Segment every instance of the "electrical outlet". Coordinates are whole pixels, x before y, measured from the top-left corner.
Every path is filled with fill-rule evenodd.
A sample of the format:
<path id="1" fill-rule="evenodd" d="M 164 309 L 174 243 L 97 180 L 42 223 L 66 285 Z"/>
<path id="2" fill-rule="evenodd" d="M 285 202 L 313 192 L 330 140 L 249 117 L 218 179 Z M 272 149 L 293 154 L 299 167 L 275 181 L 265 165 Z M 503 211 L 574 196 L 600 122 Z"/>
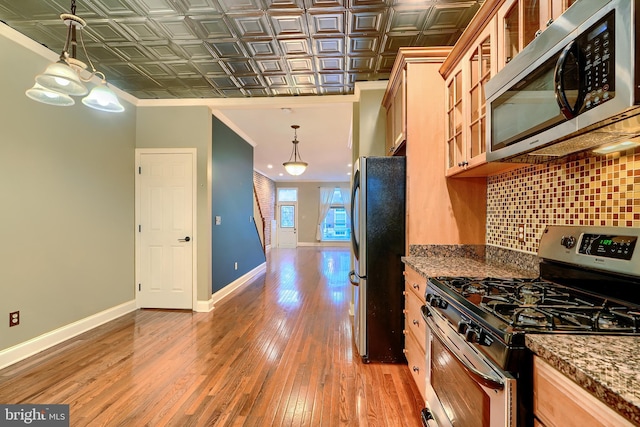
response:
<path id="1" fill-rule="evenodd" d="M 238 264 L 236 261 L 234 264 L 234 269 L 237 270 L 238 268 Z"/>
<path id="2" fill-rule="evenodd" d="M 525 240 L 525 225 L 523 224 L 519 224 L 518 227 L 517 234 L 517 238 L 519 242 L 524 242 Z"/>
<path id="3" fill-rule="evenodd" d="M 11 327 L 19 325 L 20 321 L 20 312 L 18 311 L 13 312 L 9 313 L 9 327 Z"/>

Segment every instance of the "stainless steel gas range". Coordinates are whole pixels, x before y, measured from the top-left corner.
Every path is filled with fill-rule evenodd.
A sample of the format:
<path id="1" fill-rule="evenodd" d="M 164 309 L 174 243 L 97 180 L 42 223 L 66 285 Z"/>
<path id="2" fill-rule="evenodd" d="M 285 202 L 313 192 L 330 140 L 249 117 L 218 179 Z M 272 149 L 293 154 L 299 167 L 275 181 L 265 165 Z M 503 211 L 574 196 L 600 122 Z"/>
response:
<path id="1" fill-rule="evenodd" d="M 640 248 L 640 229 L 612 227 L 548 226 L 539 242 L 540 277 L 535 279 L 471 277 L 432 277 L 427 282 L 426 305 L 422 307 L 422 314 L 427 324 L 427 408 L 422 412 L 424 425 L 478 427 L 493 427 L 532 426 L 532 353 L 525 347 L 524 334 L 619 334 L 640 335 Z"/>

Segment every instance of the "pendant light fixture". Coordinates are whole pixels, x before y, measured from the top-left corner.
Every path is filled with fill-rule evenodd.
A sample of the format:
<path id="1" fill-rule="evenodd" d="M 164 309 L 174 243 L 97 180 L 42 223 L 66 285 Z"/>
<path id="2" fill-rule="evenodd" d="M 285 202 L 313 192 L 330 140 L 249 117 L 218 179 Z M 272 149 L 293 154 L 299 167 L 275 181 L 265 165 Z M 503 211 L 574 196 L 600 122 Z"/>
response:
<path id="1" fill-rule="evenodd" d="M 294 130 L 293 150 L 291 155 L 289 161 L 283 163 L 286 170 L 289 174 L 295 176 L 300 175 L 307 169 L 308 163 L 302 161 L 301 157 L 299 156 L 298 149 L 297 130 L 301 126 L 297 125 L 290 125 Z"/>
<path id="2" fill-rule="evenodd" d="M 62 13 L 60 17 L 67 27 L 67 35 L 64 47 L 60 55 L 59 61 L 48 66 L 46 70 L 35 78 L 36 82 L 34 86 L 26 91 L 27 96 L 36 101 L 55 106 L 68 106 L 76 104 L 72 96 L 84 96 L 89 92 L 84 83 L 89 81 L 98 74 L 101 78 L 101 84 L 95 87 L 88 96 L 82 99 L 83 104 L 95 109 L 108 112 L 119 112 L 124 111 L 124 107 L 120 104 L 114 92 L 107 87 L 104 74 L 96 70 L 85 48 L 81 30 L 86 26 L 86 22 L 81 18 L 75 15 L 76 11 L 76 0 L 71 0 L 71 14 Z M 82 78 L 81 73 L 87 68 L 86 64 L 76 58 L 77 42 L 76 35 L 80 33 L 80 43 L 91 67 L 91 73 L 88 79 Z"/>

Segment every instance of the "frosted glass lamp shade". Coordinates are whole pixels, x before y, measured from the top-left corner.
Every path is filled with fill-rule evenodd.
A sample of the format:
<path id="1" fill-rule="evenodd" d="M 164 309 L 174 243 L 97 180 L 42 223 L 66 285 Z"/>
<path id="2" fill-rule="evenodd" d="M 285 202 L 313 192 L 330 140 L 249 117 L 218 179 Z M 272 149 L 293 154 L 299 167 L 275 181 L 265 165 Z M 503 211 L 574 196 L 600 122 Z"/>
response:
<path id="1" fill-rule="evenodd" d="M 30 98 L 36 101 L 47 104 L 57 106 L 71 106 L 75 104 L 75 101 L 69 96 L 65 94 L 47 89 L 36 83 L 34 86 L 26 91 L 26 95 Z"/>
<path id="2" fill-rule="evenodd" d="M 124 111 L 124 107 L 119 102 L 117 97 L 113 91 L 107 87 L 105 83 L 103 83 L 93 88 L 89 94 L 89 95 L 82 99 L 82 103 L 87 106 L 94 109 L 107 112 L 120 112 Z"/>
<path id="3" fill-rule="evenodd" d="M 283 163 L 284 166 L 287 172 L 291 175 L 298 176 L 296 175 L 301 175 L 306 169 L 308 165 L 308 163 L 299 161 L 295 162 L 287 162 Z"/>
<path id="4" fill-rule="evenodd" d="M 87 94 L 88 90 L 85 85 L 81 82 L 77 72 L 75 71 L 68 65 L 62 61 L 59 61 L 48 66 L 44 72 L 36 77 L 36 82 L 46 89 L 72 96 L 81 96 Z"/>

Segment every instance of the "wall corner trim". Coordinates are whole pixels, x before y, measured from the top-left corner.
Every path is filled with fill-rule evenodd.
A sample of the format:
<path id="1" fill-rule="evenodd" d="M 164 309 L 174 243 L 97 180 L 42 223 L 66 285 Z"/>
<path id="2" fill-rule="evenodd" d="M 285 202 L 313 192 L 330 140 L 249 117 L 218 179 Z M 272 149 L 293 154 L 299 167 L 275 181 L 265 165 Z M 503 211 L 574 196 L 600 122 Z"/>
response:
<path id="1" fill-rule="evenodd" d="M 196 312 L 211 312 L 214 308 L 214 300 L 213 296 L 207 300 L 199 300 L 197 301 L 196 306 L 194 310 Z"/>
<path id="2" fill-rule="evenodd" d="M 132 300 L 103 311 L 56 329 L 24 342 L 0 351 L 0 369 L 7 367 L 26 358 L 60 343 L 115 319 L 133 311 L 137 309 L 135 300 Z"/>
<path id="3" fill-rule="evenodd" d="M 226 286 L 213 294 L 211 299 L 214 304 L 219 302 L 229 296 L 234 292 L 239 290 L 243 286 L 249 283 L 255 277 L 266 270 L 266 262 L 264 262 L 252 270 L 230 283 Z"/>

